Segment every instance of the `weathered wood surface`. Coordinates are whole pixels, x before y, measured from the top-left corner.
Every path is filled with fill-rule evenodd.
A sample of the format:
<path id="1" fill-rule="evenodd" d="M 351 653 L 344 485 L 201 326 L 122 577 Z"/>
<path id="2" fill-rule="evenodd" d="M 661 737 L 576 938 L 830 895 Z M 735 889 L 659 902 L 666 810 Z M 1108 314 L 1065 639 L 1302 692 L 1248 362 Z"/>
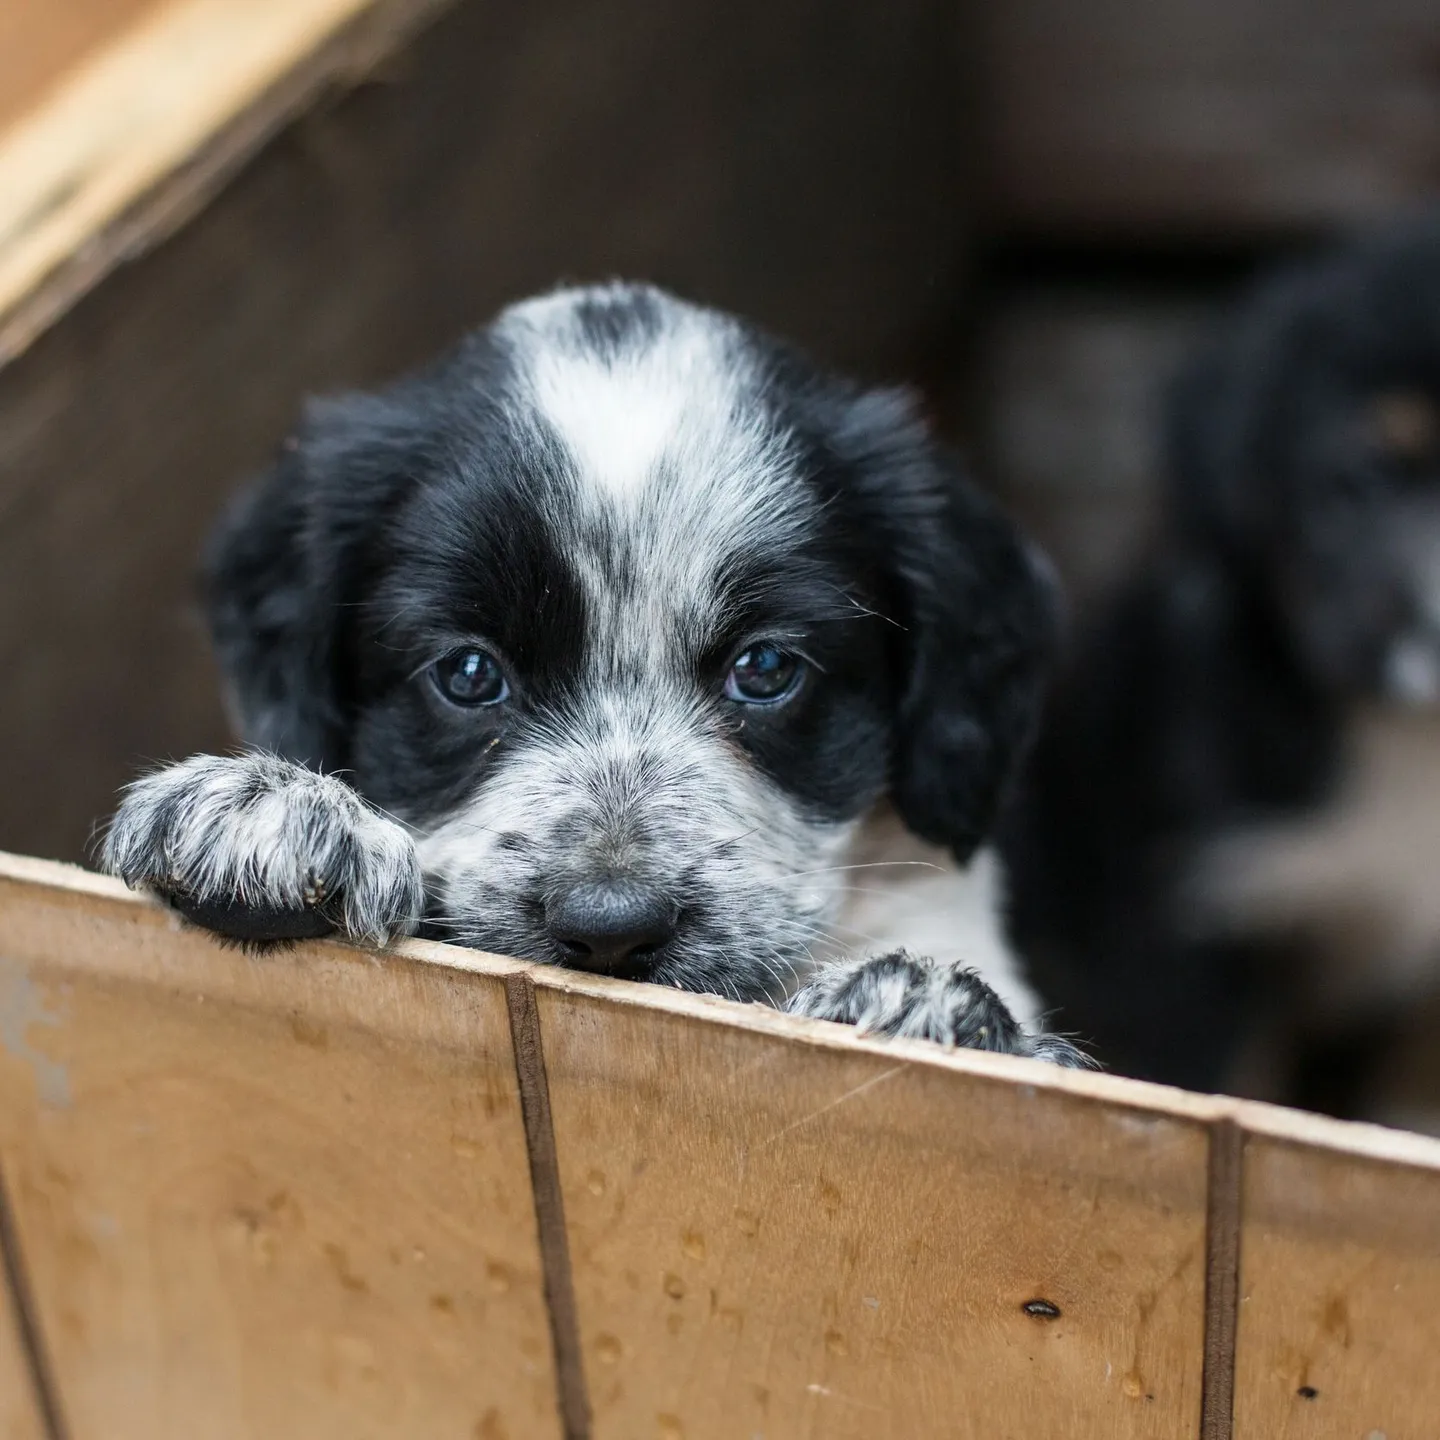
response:
<path id="1" fill-rule="evenodd" d="M 69 1434 L 77 1440 L 198 1440 L 202 1437 L 452 1437 L 456 1440 L 558 1436 L 550 1340 L 504 987 L 507 962 L 434 963 L 422 947 L 383 961 L 333 945 L 254 960 L 177 929 L 171 918 L 78 877 L 61 892 L 0 878 L 0 1032 L 0 1152 Z"/>
<path id="2" fill-rule="evenodd" d="M 1206 1133 L 1200 1122 L 1162 1115 L 1136 1115 L 1074 1094 L 925 1065 L 914 1053 L 806 1046 L 789 1037 L 547 986 L 538 994 L 586 1370 L 597 1440 L 656 1434 L 695 1440 L 753 1434 L 887 1440 L 921 1436 L 1175 1436 L 1195 1433 L 1200 1400 L 1205 1262 Z"/>
<path id="3" fill-rule="evenodd" d="M 75 17 L 68 49 L 51 56 L 51 76 L 27 112 L 13 112 L 0 132 L 0 362 L 18 352 L 50 321 L 136 247 L 149 245 L 192 213 L 214 188 L 331 78 L 370 66 L 440 0 L 157 0 L 147 7 L 94 15 L 94 31 L 86 32 L 83 15 Z M 13 38 L 44 41 L 54 27 L 30 26 L 41 33 Z M 7 63 L 17 69 L 25 63 L 24 50 Z"/>
<path id="4" fill-rule="evenodd" d="M 986 158 L 998 224 L 1015 229 L 1131 237 L 1235 239 L 1367 218 L 1432 196 L 1440 164 L 1440 8 L 1431 0 L 1091 0 L 993 0 L 978 11 L 991 144 Z"/>
<path id="5" fill-rule="evenodd" d="M 8 1292 L 0 1269 L 0 1440 L 46 1440 L 27 1361 L 21 1342 L 13 1295 Z"/>
<path id="6" fill-rule="evenodd" d="M 47 4 L 32 0 L 8 0 L 0 6 L 0 131 L 31 110 L 54 89 L 86 58 L 136 21 L 147 10 L 155 7 L 162 0 L 67 0 L 62 4 Z"/>
<path id="7" fill-rule="evenodd" d="M 208 206 L 156 248 L 153 230 L 128 237 L 127 260 L 0 372 L 0 674 L 24 703 L 0 705 L 0 847 L 81 860 L 90 829 L 140 763 L 230 743 L 192 592 L 203 535 L 227 495 L 274 453 L 306 393 L 380 381 L 430 356 L 509 300 L 563 280 L 638 275 L 748 313 L 827 356 L 893 378 L 931 346 L 962 263 L 966 222 L 957 175 L 952 7 L 906 0 L 878 12 L 867 0 L 744 0 L 731 6 L 661 7 L 652 0 L 572 0 L 530 7 L 461 0 L 354 91 L 312 109 L 260 152 Z M 177 171 L 176 203 L 196 193 Z M 815 35 L 825 35 L 825 64 L 816 64 Z M 273 86 L 261 118 L 276 120 Z"/>
<path id="8" fill-rule="evenodd" d="M 1432 1440 L 1440 1393 L 1440 1141 L 909 1041 L 888 1045 L 771 1011 L 412 942 L 380 956 L 325 943 L 258 960 L 222 948 L 107 880 L 43 862 L 0 856 L 0 1153 L 59 1410 L 75 1439 L 429 1435 L 511 1440 L 978 1437 Z"/>
<path id="9" fill-rule="evenodd" d="M 1251 1136 L 1246 1147 L 1235 1440 L 1305 1440 L 1323 1436 L 1423 1440 L 1440 1433 L 1440 1377 L 1434 1359 L 1440 1348 L 1440 1172 L 1298 1144 L 1292 1137 Z"/>

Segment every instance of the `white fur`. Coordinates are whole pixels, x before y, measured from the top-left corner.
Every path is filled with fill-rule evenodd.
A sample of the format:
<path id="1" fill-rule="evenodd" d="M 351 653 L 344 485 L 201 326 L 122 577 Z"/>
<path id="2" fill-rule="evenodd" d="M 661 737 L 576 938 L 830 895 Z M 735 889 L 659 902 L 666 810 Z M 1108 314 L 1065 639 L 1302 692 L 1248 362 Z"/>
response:
<path id="1" fill-rule="evenodd" d="M 846 863 L 844 900 L 831 928 L 844 942 L 843 949 L 870 955 L 902 950 L 943 963 L 957 962 L 980 973 L 1021 1024 L 1038 1022 L 1042 1008 L 1003 932 L 1004 889 L 1002 864 L 994 849 L 982 848 L 967 866 L 961 866 L 947 850 L 926 844 L 906 831 L 893 811 L 885 806 L 855 834 Z M 838 952 L 822 958 L 838 959 Z"/>
<path id="2" fill-rule="evenodd" d="M 198 755 L 134 781 L 105 837 L 104 867 L 133 884 L 152 884 L 209 903 L 238 902 L 269 910 L 305 910 L 333 897 L 342 929 L 355 939 L 377 945 L 414 929 L 422 908 L 423 890 L 413 843 L 404 829 L 367 806 L 344 782 L 260 751 L 228 757 Z"/>
<path id="3" fill-rule="evenodd" d="M 499 328 L 511 341 L 526 404 L 562 443 L 574 463 L 577 509 L 550 517 L 557 530 L 569 536 L 566 553 L 585 581 L 594 663 L 614 670 L 633 662 L 678 665 L 694 640 L 714 625 L 721 597 L 713 580 L 729 556 L 760 539 L 778 545 L 801 530 L 788 437 L 769 421 L 754 392 L 758 380 L 733 324 L 723 316 L 664 297 L 658 334 L 604 350 L 585 343 L 576 319 L 576 300 L 605 298 L 606 286 L 528 301 L 505 312 Z M 607 577 L 619 546 L 627 550 L 639 588 L 619 596 Z M 606 553 L 594 553 L 600 536 Z"/>

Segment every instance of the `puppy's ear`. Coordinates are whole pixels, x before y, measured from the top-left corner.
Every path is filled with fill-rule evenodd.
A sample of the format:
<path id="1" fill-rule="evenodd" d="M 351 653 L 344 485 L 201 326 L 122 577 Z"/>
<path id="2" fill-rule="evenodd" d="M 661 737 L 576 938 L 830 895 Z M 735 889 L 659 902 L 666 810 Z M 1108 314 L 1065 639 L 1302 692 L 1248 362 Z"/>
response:
<path id="1" fill-rule="evenodd" d="M 902 681 L 897 720 L 891 796 L 908 828 L 926 840 L 948 846 L 964 861 L 992 833 L 1004 797 L 1035 732 L 1059 626 L 1059 584 L 1049 563 L 1000 510 L 966 480 L 958 459 L 932 439 L 905 396 L 886 393 L 865 397 L 857 411 L 866 418 L 869 483 L 876 529 L 887 536 L 902 608 Z"/>
<path id="2" fill-rule="evenodd" d="M 923 838 L 947 845 L 964 861 L 991 834 L 1010 783 L 1035 734 L 1058 627 L 1058 585 L 1041 553 L 1026 544 L 1006 517 L 966 484 L 952 461 L 936 457 L 949 484 L 929 548 L 909 576 L 908 678 L 900 707 L 893 791 L 897 808 L 908 827 Z"/>
<path id="3" fill-rule="evenodd" d="M 405 425 L 385 398 L 354 396 L 312 403 L 274 467 L 230 507 L 213 534 L 205 559 L 204 590 L 210 627 L 238 728 L 244 741 L 305 763 L 330 769 L 346 764 L 351 699 L 343 639 L 375 531 L 405 474 Z"/>

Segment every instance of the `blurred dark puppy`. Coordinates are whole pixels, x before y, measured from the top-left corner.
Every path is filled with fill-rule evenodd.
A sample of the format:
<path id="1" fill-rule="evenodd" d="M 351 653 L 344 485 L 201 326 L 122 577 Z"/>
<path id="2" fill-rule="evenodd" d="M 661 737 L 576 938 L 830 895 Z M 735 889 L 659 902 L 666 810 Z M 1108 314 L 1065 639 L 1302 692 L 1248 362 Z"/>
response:
<path id="1" fill-rule="evenodd" d="M 249 754 L 193 757 L 132 785 L 106 839 L 105 864 L 220 934 L 259 944 L 334 930 L 373 944 L 414 930 L 545 963 L 755 1000 L 877 1031 L 1081 1063 L 1073 1047 L 1039 1030 L 1037 1004 L 1001 935 L 995 860 L 983 846 L 1036 715 L 1053 623 L 1047 582 L 1017 532 L 974 491 L 901 396 L 835 379 L 744 323 L 639 285 L 559 291 L 511 308 L 435 366 L 383 392 L 317 405 L 273 472 L 222 524 L 208 567 L 211 625 Z"/>
<path id="2" fill-rule="evenodd" d="M 1440 941 L 1440 731 L 1430 721 L 1440 694 L 1440 216 L 1428 216 L 1276 277 L 1257 290 L 1175 386 L 1168 408 L 1167 484 L 1156 543 L 1070 654 L 1005 844 L 1013 875 L 1013 933 L 1045 991 L 1118 1069 L 1201 1088 L 1231 1080 L 1252 1019 L 1272 1005 L 1294 1030 L 1338 1035 L 1358 1019 L 1377 1019 L 1425 985 Z M 1281 1089 L 1292 1098 L 1328 1104 L 1326 1094 Z"/>

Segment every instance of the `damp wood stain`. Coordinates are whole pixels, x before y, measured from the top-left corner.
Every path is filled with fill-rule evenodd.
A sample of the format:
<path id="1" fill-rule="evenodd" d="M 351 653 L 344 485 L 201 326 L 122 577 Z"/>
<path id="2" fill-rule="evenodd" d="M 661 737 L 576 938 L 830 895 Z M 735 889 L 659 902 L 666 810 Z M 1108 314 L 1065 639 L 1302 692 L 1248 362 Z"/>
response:
<path id="1" fill-rule="evenodd" d="M 41 991 L 22 963 L 0 953 L 0 1048 L 29 1067 L 41 1102 L 49 1107 L 65 1108 L 72 1104 L 68 1068 L 35 1046 L 29 1034 L 35 1026 L 55 1028 L 62 1024 L 62 1017 L 49 1008 Z"/>
<path id="2" fill-rule="evenodd" d="M 324 1251 L 331 1264 L 342 1287 L 353 1293 L 368 1293 L 369 1287 L 365 1279 L 352 1270 L 346 1250 L 338 1244 L 328 1243 L 324 1247 Z"/>

